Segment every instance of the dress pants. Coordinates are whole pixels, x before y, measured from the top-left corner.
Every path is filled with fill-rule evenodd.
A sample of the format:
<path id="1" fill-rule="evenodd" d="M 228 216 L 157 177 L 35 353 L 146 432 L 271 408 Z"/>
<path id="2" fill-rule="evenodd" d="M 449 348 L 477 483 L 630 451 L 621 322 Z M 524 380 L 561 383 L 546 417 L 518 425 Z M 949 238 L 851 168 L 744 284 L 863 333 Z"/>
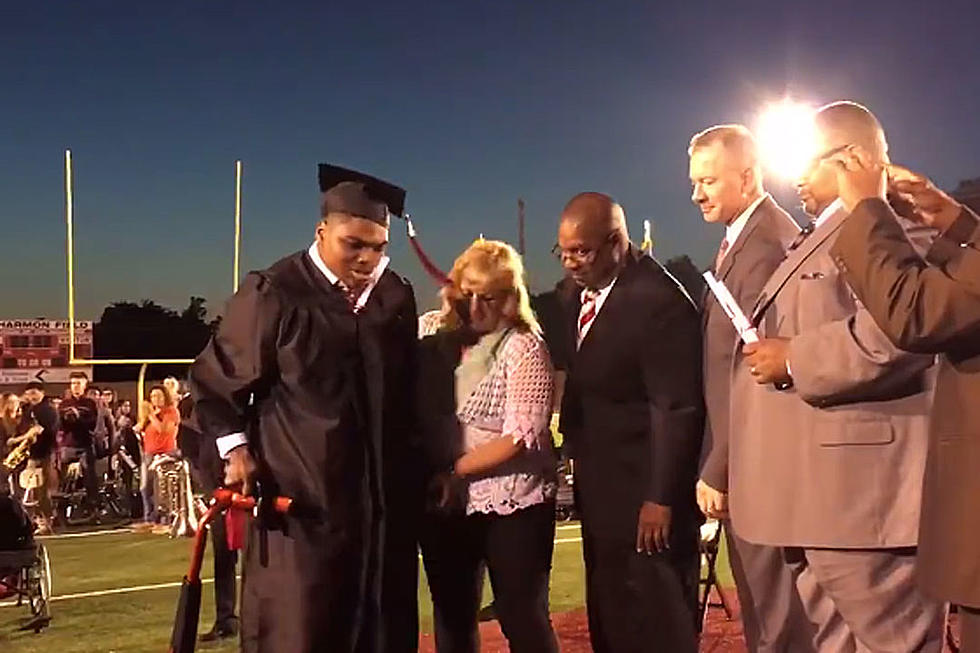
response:
<path id="1" fill-rule="evenodd" d="M 915 576 L 915 549 L 848 550 L 786 548 L 785 555 L 797 578 L 797 585 L 805 611 L 816 627 L 815 646 L 820 653 L 940 653 L 943 648 L 945 605 L 924 595 L 917 587 Z"/>
<path id="2" fill-rule="evenodd" d="M 725 520 L 723 524 L 728 550 L 729 561 L 736 584 L 745 639 L 749 653 L 808 653 L 814 651 L 814 629 L 806 617 L 795 583 L 793 572 L 785 563 L 782 548 L 751 543 L 739 537 L 734 531 L 730 520 Z"/>
<path id="3" fill-rule="evenodd" d="M 636 552 L 635 541 L 629 542 L 593 531 L 587 518 L 583 523 L 583 547 L 586 571 L 586 595 L 591 644 L 595 653 L 694 653 L 697 649 L 697 598 L 699 574 L 698 530 L 694 522 L 685 520 L 672 524 L 671 547 L 664 552 L 649 554 Z"/>
<path id="4" fill-rule="evenodd" d="M 236 572 L 239 555 L 237 550 L 228 549 L 227 526 L 224 515 L 220 515 L 210 523 L 214 572 L 215 625 L 226 626 L 236 619 L 237 587 Z M 192 477 L 207 497 L 211 496 L 220 485 L 224 474 L 219 464 L 205 471 L 200 468 L 196 460 L 191 466 Z"/>
<path id="5" fill-rule="evenodd" d="M 228 549 L 226 523 L 223 514 L 212 522 L 211 529 L 211 536 L 213 548 L 214 576 L 215 581 L 214 592 L 216 615 L 215 624 L 224 626 L 234 621 L 236 617 L 236 605 L 237 593 L 236 570 L 238 558 L 238 551 Z"/>
<path id="6" fill-rule="evenodd" d="M 558 645 L 549 618 L 549 584 L 555 528 L 555 504 L 551 500 L 506 515 L 474 514 L 469 516 L 430 514 L 426 516 L 421 541 L 423 560 L 433 601 L 437 652 L 442 653 L 478 653 L 479 642 L 477 617 L 481 601 L 484 566 L 489 573 L 498 621 L 513 653 L 557 653 Z"/>

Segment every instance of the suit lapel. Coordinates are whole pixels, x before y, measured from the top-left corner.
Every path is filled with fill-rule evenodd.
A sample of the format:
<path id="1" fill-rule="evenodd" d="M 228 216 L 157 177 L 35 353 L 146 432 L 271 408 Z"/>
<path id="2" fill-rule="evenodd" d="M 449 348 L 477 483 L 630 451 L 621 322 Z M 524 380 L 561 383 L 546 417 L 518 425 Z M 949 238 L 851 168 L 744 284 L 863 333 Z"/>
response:
<path id="1" fill-rule="evenodd" d="M 570 359 L 575 357 L 577 348 L 577 325 L 581 304 L 580 289 L 570 278 L 565 278 L 560 285 L 558 295 L 564 318 L 562 325 L 571 350 L 569 352 Z"/>
<path id="2" fill-rule="evenodd" d="M 773 274 L 763 289 L 751 313 L 750 321 L 755 324 L 778 293 L 790 278 L 818 247 L 839 230 L 848 214 L 847 210 L 841 209 L 829 217 L 808 237 L 804 240 L 796 250 L 789 252 L 786 258 Z"/>
<path id="3" fill-rule="evenodd" d="M 746 225 L 724 258 L 719 269 L 715 274 L 719 281 L 725 282 L 735 264 L 736 259 L 761 223 L 769 217 L 768 205 L 773 201 L 770 197 L 766 197 L 752 213 Z M 705 286 L 702 299 L 702 330 L 706 327 L 709 313 L 717 302 L 710 290 Z"/>
<path id="4" fill-rule="evenodd" d="M 594 336 L 597 331 L 607 331 L 615 320 L 613 316 L 618 310 L 618 306 L 623 302 L 635 268 L 637 263 L 633 249 L 628 254 L 628 261 L 621 271 L 598 313 L 595 317 L 589 330 L 579 347 L 579 352 L 584 352 L 591 341 L 595 340 Z M 576 325 L 576 337 L 577 335 L 577 323 Z"/>
<path id="5" fill-rule="evenodd" d="M 719 280 L 724 281 L 734 265 L 735 261 L 744 248 L 746 243 L 750 240 L 754 231 L 758 229 L 760 224 L 769 216 L 768 208 L 768 204 L 773 201 L 767 196 L 754 210 L 742 231 L 736 240 L 731 246 L 729 251 L 724 258 L 716 276 Z"/>

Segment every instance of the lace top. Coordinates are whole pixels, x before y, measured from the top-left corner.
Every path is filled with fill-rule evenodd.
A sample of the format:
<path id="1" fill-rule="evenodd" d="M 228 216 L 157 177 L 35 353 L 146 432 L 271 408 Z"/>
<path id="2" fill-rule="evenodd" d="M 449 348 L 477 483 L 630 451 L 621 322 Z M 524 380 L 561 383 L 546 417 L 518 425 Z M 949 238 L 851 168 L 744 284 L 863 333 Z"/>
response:
<path id="1" fill-rule="evenodd" d="M 549 426 L 551 418 L 554 387 L 553 368 L 544 342 L 533 333 L 513 331 L 504 338 L 496 352 L 488 373 L 477 385 L 469 397 L 460 403 L 457 415 L 464 430 L 464 446 L 467 451 L 507 434 L 526 449 L 484 476 L 470 479 L 466 514 L 485 513 L 507 514 L 554 498 L 557 489 L 556 476 L 556 461 L 551 441 Z"/>

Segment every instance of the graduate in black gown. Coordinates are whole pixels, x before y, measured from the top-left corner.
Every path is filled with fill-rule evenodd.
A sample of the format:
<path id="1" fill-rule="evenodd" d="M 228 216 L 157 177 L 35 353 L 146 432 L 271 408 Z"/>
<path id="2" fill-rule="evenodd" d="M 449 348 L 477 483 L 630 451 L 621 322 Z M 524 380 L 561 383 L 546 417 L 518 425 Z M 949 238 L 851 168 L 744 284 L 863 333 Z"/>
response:
<path id="1" fill-rule="evenodd" d="M 415 422 L 411 398 L 416 376 L 416 307 L 411 285 L 386 267 L 389 213 L 402 214 L 405 191 L 379 180 L 334 166 L 320 165 L 321 217 L 313 244 L 262 271 L 250 273 L 228 305 L 218 331 L 191 368 L 190 378 L 199 430 L 216 436 L 219 452 L 226 462 L 226 484 L 241 482 L 261 496 L 288 495 L 299 508 L 296 514 L 282 517 L 261 512 L 252 523 L 244 556 L 241 620 L 241 649 L 247 653 L 395 653 L 417 649 L 417 525 L 423 497 L 413 439 Z"/>

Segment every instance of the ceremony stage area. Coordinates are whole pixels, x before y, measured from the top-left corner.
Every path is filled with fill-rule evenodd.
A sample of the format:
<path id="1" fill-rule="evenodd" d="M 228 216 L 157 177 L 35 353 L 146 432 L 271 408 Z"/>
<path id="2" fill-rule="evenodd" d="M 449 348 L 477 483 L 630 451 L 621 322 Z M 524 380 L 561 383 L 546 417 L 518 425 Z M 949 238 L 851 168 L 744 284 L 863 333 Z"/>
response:
<path id="1" fill-rule="evenodd" d="M 167 649 L 180 579 L 186 570 L 191 541 L 118 530 L 92 534 L 75 534 L 42 539 L 50 551 L 53 579 L 52 624 L 40 634 L 17 632 L 17 626 L 25 611 L 0 601 L 0 649 L 7 653 L 102 653 L 162 653 Z M 579 525 L 565 522 L 557 530 L 551 586 L 552 619 L 565 653 L 590 652 L 584 606 L 584 573 Z M 711 608 L 701 651 L 723 653 L 744 651 L 738 620 L 727 621 L 721 608 Z M 421 613 L 420 652 L 434 652 L 431 607 L 423 575 L 419 590 Z M 481 623 L 482 652 L 508 651 L 496 622 Z M 214 618 L 209 554 L 201 577 L 205 579 L 201 632 L 210 628 Z M 237 640 L 217 646 L 200 645 L 198 650 L 231 653 L 237 650 Z M 723 553 L 718 561 L 721 586 L 733 587 Z"/>

